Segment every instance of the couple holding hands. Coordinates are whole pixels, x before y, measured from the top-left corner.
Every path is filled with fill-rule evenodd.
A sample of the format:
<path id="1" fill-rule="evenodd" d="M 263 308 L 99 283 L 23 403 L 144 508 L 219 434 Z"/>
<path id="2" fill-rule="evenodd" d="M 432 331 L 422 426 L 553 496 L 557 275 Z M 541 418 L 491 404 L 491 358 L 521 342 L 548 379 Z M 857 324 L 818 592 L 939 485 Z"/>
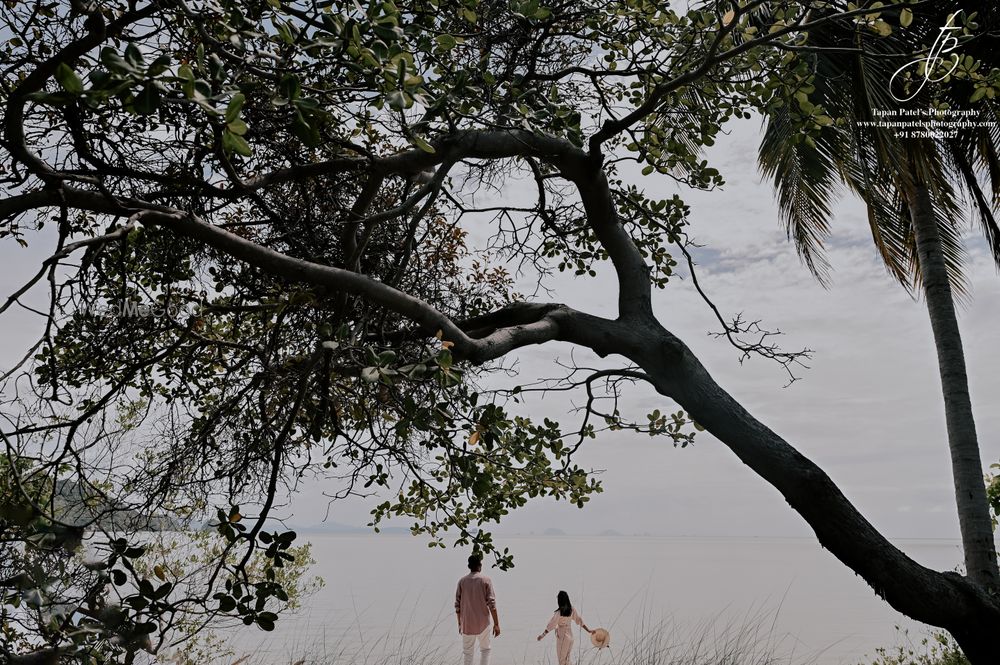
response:
<path id="1" fill-rule="evenodd" d="M 463 641 L 464 665 L 472 665 L 475 643 L 479 643 L 481 665 L 489 665 L 491 638 L 501 635 L 492 582 L 482 571 L 482 557 L 475 554 L 468 559 L 469 574 L 460 579 L 457 585 L 455 607 L 460 631 Z M 609 646 L 609 633 L 603 628 L 589 629 L 572 605 L 566 591 L 559 591 L 557 597 L 557 609 L 544 630 L 536 639 L 540 641 L 550 632 L 555 631 L 557 656 L 559 665 L 570 665 L 570 653 L 574 642 L 570 624 L 575 622 L 591 635 L 591 642 L 598 648 Z M 492 631 L 490 624 L 492 618 Z"/>

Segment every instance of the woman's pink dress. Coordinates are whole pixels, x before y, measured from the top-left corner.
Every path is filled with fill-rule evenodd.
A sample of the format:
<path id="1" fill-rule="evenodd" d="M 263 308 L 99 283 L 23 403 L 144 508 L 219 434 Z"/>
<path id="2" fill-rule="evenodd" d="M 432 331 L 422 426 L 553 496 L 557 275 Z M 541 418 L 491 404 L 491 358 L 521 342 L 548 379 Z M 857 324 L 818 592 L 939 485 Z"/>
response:
<path id="1" fill-rule="evenodd" d="M 583 620 L 574 608 L 570 616 L 562 616 L 557 610 L 545 628 L 549 631 L 555 631 L 558 662 L 559 665 L 570 665 L 570 655 L 573 643 L 573 635 L 571 629 L 571 622 L 575 622 L 578 626 L 583 626 Z"/>

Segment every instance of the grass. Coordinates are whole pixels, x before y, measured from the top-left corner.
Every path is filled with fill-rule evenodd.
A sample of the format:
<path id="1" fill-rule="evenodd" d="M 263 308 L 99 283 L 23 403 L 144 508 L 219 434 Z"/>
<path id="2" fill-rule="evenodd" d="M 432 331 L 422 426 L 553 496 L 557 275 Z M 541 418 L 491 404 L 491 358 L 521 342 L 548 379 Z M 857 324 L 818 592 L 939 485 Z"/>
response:
<path id="1" fill-rule="evenodd" d="M 572 665 L 818 665 L 824 653 L 797 653 L 795 637 L 775 631 L 779 611 L 753 608 L 741 616 L 721 613 L 707 620 L 687 626 L 670 619 L 654 619 L 648 611 L 642 613 L 632 635 L 624 635 L 611 624 L 611 648 L 601 650 L 593 649 L 584 633 L 577 638 L 571 659 Z M 277 639 L 291 645 L 278 657 L 262 653 L 240 653 L 238 641 L 214 640 L 212 646 L 186 658 L 161 658 L 161 662 L 179 665 L 343 665 L 445 665 L 461 663 L 457 635 L 452 635 L 452 617 L 440 617 L 429 627 L 416 627 L 413 615 L 399 628 L 395 617 L 392 628 L 373 639 L 362 634 L 359 616 L 354 628 L 339 627 L 337 637 L 326 636 L 308 638 L 284 635 Z M 939 632 L 914 640 L 908 632 L 898 628 L 895 646 L 881 648 L 855 665 L 970 665 L 950 636 Z M 501 640 L 494 649 L 491 665 L 530 665 L 527 648 L 519 660 L 515 643 L 505 643 Z M 555 651 L 551 639 L 536 665 L 555 665 Z"/>
<path id="2" fill-rule="evenodd" d="M 796 654 L 791 636 L 779 634 L 774 630 L 778 612 L 756 608 L 735 619 L 721 614 L 686 628 L 671 620 L 650 621 L 645 617 L 636 628 L 634 634 L 619 645 L 615 644 L 606 652 L 586 648 L 578 665 L 810 665 L 816 662 L 816 655 Z"/>
<path id="3" fill-rule="evenodd" d="M 600 650 L 592 648 L 585 635 L 578 636 L 571 661 L 573 665 L 815 665 L 817 655 L 795 655 L 792 637 L 775 632 L 777 612 L 756 609 L 734 619 L 721 615 L 685 628 L 671 620 L 652 620 L 647 614 L 638 624 L 633 635 L 624 637 L 613 630 L 611 648 Z M 400 631 L 390 631 L 373 640 L 360 640 L 358 634 L 345 635 L 334 641 L 323 639 L 291 647 L 278 661 L 260 654 L 238 654 L 214 660 L 217 665 L 442 665 L 461 662 L 457 637 L 449 642 L 440 631 L 451 629 L 450 616 L 428 629 L 416 629 L 411 625 Z M 519 661 L 513 654 L 515 647 L 501 642 L 494 647 L 492 665 L 526 664 L 526 657 Z M 544 659 L 537 665 L 555 665 L 554 642 L 546 645 Z"/>
<path id="4" fill-rule="evenodd" d="M 935 632 L 914 642 L 907 631 L 897 628 L 897 632 L 900 636 L 896 645 L 877 649 L 875 655 L 859 665 L 971 665 L 958 646 L 950 636 L 942 632 Z"/>

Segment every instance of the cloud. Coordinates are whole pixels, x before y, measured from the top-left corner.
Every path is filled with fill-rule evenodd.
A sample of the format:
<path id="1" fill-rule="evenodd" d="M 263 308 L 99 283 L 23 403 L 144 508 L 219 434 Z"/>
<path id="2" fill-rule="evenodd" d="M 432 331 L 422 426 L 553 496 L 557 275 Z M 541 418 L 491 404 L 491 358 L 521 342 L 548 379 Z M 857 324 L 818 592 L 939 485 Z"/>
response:
<path id="1" fill-rule="evenodd" d="M 758 358 L 740 364 L 738 351 L 707 334 L 720 328 L 683 269 L 665 290 L 656 293 L 655 308 L 663 324 L 689 344 L 719 382 L 756 416 L 825 469 L 869 519 L 891 536 L 955 537 L 958 533 L 934 347 L 926 310 L 886 274 L 872 248 L 863 208 L 847 198 L 836 207 L 828 254 L 835 272 L 829 290 L 811 278 L 784 234 L 769 185 L 761 183 L 755 162 L 757 122 L 743 123 L 710 154 L 729 182 L 722 191 L 681 193 L 692 207 L 690 234 L 704 246 L 694 251 L 701 283 L 724 314 L 762 320 L 765 327 L 783 330 L 782 345 L 789 349 L 814 348 L 815 356 L 801 380 L 784 389 L 787 378 L 775 364 Z M 509 529 L 536 532 L 555 525 L 567 531 L 717 535 L 809 535 L 809 530 L 778 494 L 705 433 L 690 450 L 674 449 L 669 442 L 619 433 L 605 434 L 585 446 L 579 461 L 600 470 L 607 489 L 582 512 L 563 503 L 541 502 L 510 516 Z M 1000 460 L 1000 354 L 995 341 L 1000 322 L 1000 280 L 977 232 L 970 227 L 968 275 L 974 297 L 960 315 L 984 463 Z M 606 316 L 614 316 L 617 288 L 611 267 L 602 265 L 596 278 L 561 275 L 551 282 L 552 294 L 538 296 Z M 517 356 L 522 382 L 561 373 L 555 359 L 599 362 L 592 355 L 561 343 L 522 350 Z M 40 241 L 23 251 L 6 242 L 0 249 L 8 277 L 19 279 L 48 254 Z M 6 366 L 34 335 L 28 315 L 10 312 L 3 318 Z M 292 506 L 294 522 L 308 524 L 321 520 L 326 507 L 320 484 L 309 486 Z M 551 396 L 525 407 L 529 415 L 572 422 L 571 401 Z M 636 414 L 674 406 L 645 387 L 628 389 L 624 404 Z M 337 522 L 367 523 L 369 504 L 345 502 L 336 507 Z M 636 181 L 645 188 L 664 187 L 666 196 L 675 190 L 673 183 L 646 177 Z M 503 193 L 508 201 L 529 195 L 526 183 Z M 476 226 L 472 242 L 482 242 L 489 229 Z M 534 284 L 527 275 L 520 287 L 530 293 Z"/>

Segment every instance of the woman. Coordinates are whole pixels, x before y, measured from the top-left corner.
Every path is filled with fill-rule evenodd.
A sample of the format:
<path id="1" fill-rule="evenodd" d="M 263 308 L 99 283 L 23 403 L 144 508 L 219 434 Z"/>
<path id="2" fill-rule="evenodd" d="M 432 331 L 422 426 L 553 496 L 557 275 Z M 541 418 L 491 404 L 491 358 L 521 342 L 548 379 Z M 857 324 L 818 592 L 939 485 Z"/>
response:
<path id="1" fill-rule="evenodd" d="M 581 626 L 588 633 L 592 632 L 584 623 L 580 616 L 572 606 L 566 591 L 559 591 L 557 595 L 557 603 L 558 607 L 543 633 L 538 636 L 536 640 L 541 641 L 550 631 L 555 630 L 558 665 L 570 665 L 570 654 L 573 643 L 573 637 L 570 623 L 574 622 Z"/>

